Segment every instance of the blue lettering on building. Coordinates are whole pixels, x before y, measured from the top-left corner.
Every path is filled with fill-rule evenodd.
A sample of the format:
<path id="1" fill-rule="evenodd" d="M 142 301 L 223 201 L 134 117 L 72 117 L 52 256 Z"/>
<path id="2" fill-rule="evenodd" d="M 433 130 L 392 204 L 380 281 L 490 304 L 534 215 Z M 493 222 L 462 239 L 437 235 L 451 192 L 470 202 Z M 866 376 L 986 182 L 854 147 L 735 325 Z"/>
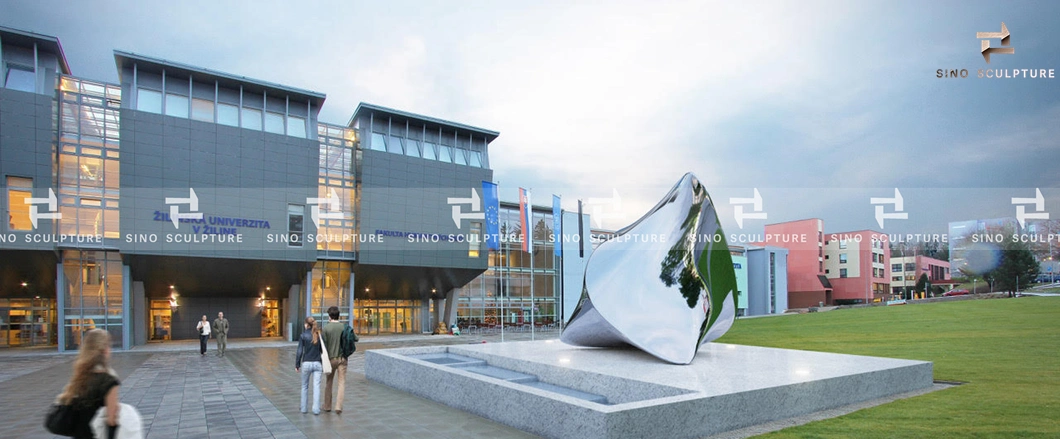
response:
<path id="1" fill-rule="evenodd" d="M 192 227 L 194 233 L 199 234 L 235 235 L 239 233 L 239 228 L 271 229 L 271 226 L 267 220 L 252 219 L 232 217 L 216 216 L 205 216 L 201 219 L 179 219 L 180 223 L 200 224 Z M 171 222 L 171 218 L 169 213 L 160 211 L 154 211 L 153 221 Z"/>

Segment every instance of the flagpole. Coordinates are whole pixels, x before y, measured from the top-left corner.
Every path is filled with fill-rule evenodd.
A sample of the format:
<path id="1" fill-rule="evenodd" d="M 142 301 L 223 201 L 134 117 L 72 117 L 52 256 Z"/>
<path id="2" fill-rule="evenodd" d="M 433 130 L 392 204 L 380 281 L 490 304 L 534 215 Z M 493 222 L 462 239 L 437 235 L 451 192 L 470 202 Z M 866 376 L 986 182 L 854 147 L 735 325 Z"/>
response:
<path id="1" fill-rule="evenodd" d="M 527 204 L 528 226 L 530 229 L 530 233 L 526 236 L 529 240 L 529 244 L 528 248 L 530 252 L 530 276 L 531 304 L 530 313 L 531 339 L 535 340 L 535 303 L 534 280 L 534 267 L 533 234 L 534 227 L 531 225 L 533 216 L 532 211 L 532 205 L 530 192 L 528 189 L 527 194 Z"/>
<path id="2" fill-rule="evenodd" d="M 505 315 L 504 300 L 510 293 L 510 273 L 511 269 L 510 264 L 510 244 L 505 246 L 505 264 L 506 268 L 505 270 L 506 274 L 502 290 L 504 292 L 503 297 L 499 298 L 500 302 L 501 312 L 498 319 L 501 326 L 501 342 L 504 342 L 504 321 Z"/>

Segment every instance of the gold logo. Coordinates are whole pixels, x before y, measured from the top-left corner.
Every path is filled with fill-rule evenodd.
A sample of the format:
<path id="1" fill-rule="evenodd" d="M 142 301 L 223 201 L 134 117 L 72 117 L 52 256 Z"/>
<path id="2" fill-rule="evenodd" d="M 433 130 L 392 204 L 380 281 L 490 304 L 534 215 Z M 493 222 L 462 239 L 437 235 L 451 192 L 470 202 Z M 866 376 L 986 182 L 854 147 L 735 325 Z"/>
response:
<path id="1" fill-rule="evenodd" d="M 989 39 L 1000 39 L 1002 46 L 1010 46 L 1010 34 L 1004 22 L 1001 22 L 1001 32 L 976 32 L 977 39 L 981 39 L 981 52 L 986 62 L 990 64 L 990 56 L 992 53 L 999 54 L 1014 54 L 1015 49 L 1011 47 L 1005 48 L 991 48 Z"/>

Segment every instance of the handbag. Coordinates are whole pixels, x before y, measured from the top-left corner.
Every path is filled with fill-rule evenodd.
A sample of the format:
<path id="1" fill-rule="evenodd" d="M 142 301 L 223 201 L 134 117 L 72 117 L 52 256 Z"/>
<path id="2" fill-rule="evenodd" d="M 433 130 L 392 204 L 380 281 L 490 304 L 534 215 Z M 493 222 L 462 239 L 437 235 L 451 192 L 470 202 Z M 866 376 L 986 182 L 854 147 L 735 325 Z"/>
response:
<path id="1" fill-rule="evenodd" d="M 75 433 L 74 428 L 76 423 L 77 414 L 71 405 L 65 405 L 57 402 L 52 404 L 47 413 L 44 422 L 44 426 L 50 433 L 62 436 L 73 436 Z"/>
<path id="2" fill-rule="evenodd" d="M 321 354 L 322 359 L 321 359 L 323 371 L 324 374 L 332 374 L 332 367 L 330 362 L 330 358 L 328 354 L 324 340 L 322 334 L 319 341 L 321 348 L 322 356 Z"/>

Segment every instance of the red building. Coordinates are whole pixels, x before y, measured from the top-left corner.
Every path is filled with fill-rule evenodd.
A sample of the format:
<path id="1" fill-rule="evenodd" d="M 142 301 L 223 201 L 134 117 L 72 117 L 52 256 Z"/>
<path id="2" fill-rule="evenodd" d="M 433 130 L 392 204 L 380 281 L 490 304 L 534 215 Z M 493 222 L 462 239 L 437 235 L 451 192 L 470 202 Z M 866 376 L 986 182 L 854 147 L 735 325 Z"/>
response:
<path id="1" fill-rule="evenodd" d="M 823 220 L 815 218 L 766 225 L 764 241 L 757 244 L 787 248 L 789 252 L 787 276 L 788 280 L 788 308 L 802 308 L 832 303 L 832 286 L 825 274 Z"/>

